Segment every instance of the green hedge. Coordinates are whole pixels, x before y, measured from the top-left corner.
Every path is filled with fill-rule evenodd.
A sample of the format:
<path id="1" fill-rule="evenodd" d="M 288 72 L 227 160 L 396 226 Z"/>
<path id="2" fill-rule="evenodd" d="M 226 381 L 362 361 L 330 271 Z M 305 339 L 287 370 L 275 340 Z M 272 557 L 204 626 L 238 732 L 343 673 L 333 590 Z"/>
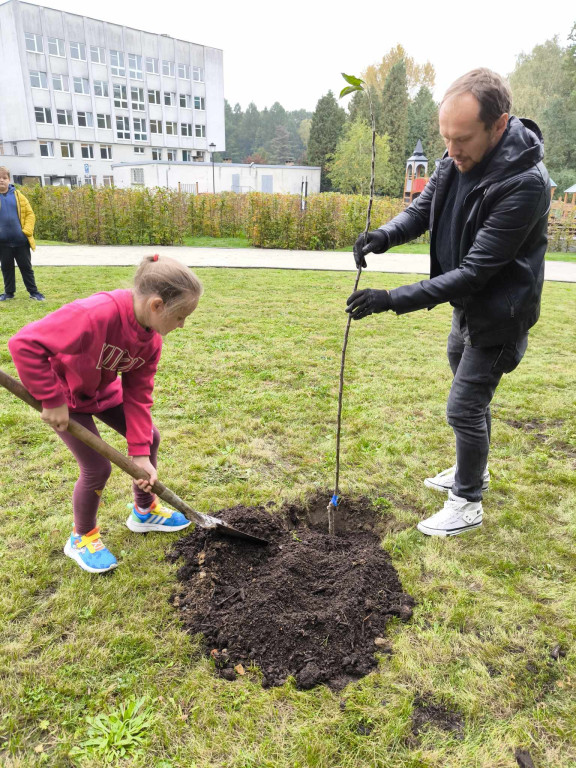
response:
<path id="1" fill-rule="evenodd" d="M 368 198 L 364 196 L 324 193 L 308 197 L 306 211 L 302 211 L 300 197 L 296 195 L 268 194 L 254 192 L 246 194 L 225 193 L 195 195 L 162 188 L 125 189 L 81 187 L 77 188 L 36 186 L 22 190 L 30 201 L 36 215 L 36 238 L 86 244 L 119 245 L 137 244 L 154 245 L 182 244 L 184 238 L 198 236 L 225 237 L 246 236 L 255 247 L 284 249 L 327 250 L 349 247 L 364 229 Z M 384 224 L 403 209 L 402 200 L 380 197 L 374 200 L 372 212 L 372 228 Z M 551 250 L 567 249 L 572 243 L 573 221 L 550 219 Z"/>
<path id="2" fill-rule="evenodd" d="M 367 204 L 367 197 L 325 193 L 309 197 L 306 211 L 301 210 L 300 196 L 293 195 L 253 193 L 243 194 L 228 193 L 195 195 L 162 188 L 143 189 L 41 187 L 23 189 L 36 214 L 36 237 L 41 239 L 90 244 L 122 245 L 126 244 L 167 245 L 182 243 L 185 237 L 194 236 L 228 237 L 245 236 L 257 247 L 314 250 L 323 250 L 349 246 L 364 228 Z M 379 197 L 374 203 L 372 219 L 373 227 L 387 221 L 402 209 L 402 201 Z"/>

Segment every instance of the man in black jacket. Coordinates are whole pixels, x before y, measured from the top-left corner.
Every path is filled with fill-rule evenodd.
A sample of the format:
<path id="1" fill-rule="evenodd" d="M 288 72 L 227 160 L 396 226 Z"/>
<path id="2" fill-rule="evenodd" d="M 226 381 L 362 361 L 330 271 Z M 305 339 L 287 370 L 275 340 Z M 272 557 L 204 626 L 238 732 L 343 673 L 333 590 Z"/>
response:
<path id="1" fill-rule="evenodd" d="M 439 126 L 448 149 L 420 196 L 403 212 L 377 230 L 359 236 L 354 247 L 355 265 L 365 267 L 367 253 L 382 253 L 430 231 L 431 279 L 389 290 L 366 289 L 354 292 L 347 300 L 347 310 L 356 321 L 371 314 L 390 310 L 401 314 L 447 302 L 453 306 L 452 328 L 448 340 L 448 358 L 454 376 L 447 404 L 447 419 L 456 436 L 456 465 L 425 481 L 426 486 L 448 493 L 448 500 L 440 511 L 417 526 L 426 535 L 446 536 L 459 534 L 482 525 L 482 491 L 488 488 L 489 477 L 487 467 L 490 437 L 490 403 L 500 379 L 518 365 L 526 350 L 529 330 L 539 317 L 547 237 L 547 222 L 550 200 L 550 180 L 542 161 L 543 147 L 541 132 L 533 121 L 509 117 L 511 102 L 510 88 L 498 74 L 486 69 L 476 69 L 455 81 L 447 92 L 440 107 Z"/>

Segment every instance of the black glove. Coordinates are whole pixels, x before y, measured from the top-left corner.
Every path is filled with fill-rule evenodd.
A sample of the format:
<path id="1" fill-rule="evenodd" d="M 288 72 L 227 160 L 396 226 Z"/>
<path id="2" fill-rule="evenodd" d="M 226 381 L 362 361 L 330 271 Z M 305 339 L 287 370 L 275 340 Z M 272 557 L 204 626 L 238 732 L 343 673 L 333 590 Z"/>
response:
<path id="1" fill-rule="evenodd" d="M 389 247 L 389 239 L 387 234 L 380 229 L 367 232 L 366 237 L 363 233 L 359 235 L 353 248 L 354 257 L 357 268 L 361 267 L 366 268 L 366 264 L 365 255 L 371 252 L 378 253 L 384 253 Z"/>
<path id="2" fill-rule="evenodd" d="M 379 313 L 390 310 L 392 305 L 390 294 L 387 290 L 367 289 L 355 291 L 347 300 L 347 305 L 346 312 L 350 313 L 354 320 L 361 319 L 373 313 Z"/>

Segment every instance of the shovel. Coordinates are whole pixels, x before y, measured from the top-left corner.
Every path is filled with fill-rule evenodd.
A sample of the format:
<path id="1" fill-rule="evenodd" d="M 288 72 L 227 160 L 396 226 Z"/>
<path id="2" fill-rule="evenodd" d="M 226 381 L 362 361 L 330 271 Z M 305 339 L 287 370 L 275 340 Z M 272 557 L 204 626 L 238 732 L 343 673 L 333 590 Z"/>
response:
<path id="1" fill-rule="evenodd" d="M 181 512 L 189 519 L 202 528 L 214 530 L 226 535 L 243 539 L 257 544 L 269 544 L 267 540 L 245 533 L 226 523 L 221 519 L 197 512 L 161 482 L 157 480 L 152 487 L 153 492 L 168 504 Z M 67 431 L 75 437 L 106 458 L 135 479 L 148 479 L 148 474 L 127 457 L 118 451 L 77 422 L 71 419 L 68 424 Z M 37 410 L 42 411 L 42 404 L 34 399 L 21 383 L 0 369 L 0 384 L 13 394 Z"/>

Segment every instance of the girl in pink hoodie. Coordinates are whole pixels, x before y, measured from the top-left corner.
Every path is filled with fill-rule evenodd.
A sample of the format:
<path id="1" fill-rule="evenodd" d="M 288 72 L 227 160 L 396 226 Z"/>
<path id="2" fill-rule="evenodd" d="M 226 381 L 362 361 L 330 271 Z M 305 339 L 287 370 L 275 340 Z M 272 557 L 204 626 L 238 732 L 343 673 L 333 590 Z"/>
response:
<path id="1" fill-rule="evenodd" d="M 139 480 L 133 484 L 134 502 L 126 525 L 134 532 L 182 530 L 190 523 L 181 513 L 161 506 L 150 489 L 157 478 L 156 467 L 160 435 L 151 418 L 153 384 L 162 346 L 162 337 L 183 326 L 186 319 L 196 308 L 202 292 L 201 283 L 189 269 L 174 259 L 154 255 L 144 259 L 136 272 L 133 289 L 98 293 L 88 298 L 75 301 L 23 328 L 9 341 L 9 348 L 22 382 L 43 407 L 41 418 L 55 429 L 80 464 L 80 474 L 73 493 L 74 529 L 63 551 L 88 572 L 104 572 L 117 567 L 116 558 L 102 543 L 96 521 L 101 496 L 111 471 L 111 463 L 65 430 L 71 418 L 98 435 L 93 415 L 126 437 L 130 458 L 149 474 L 149 481 Z"/>

